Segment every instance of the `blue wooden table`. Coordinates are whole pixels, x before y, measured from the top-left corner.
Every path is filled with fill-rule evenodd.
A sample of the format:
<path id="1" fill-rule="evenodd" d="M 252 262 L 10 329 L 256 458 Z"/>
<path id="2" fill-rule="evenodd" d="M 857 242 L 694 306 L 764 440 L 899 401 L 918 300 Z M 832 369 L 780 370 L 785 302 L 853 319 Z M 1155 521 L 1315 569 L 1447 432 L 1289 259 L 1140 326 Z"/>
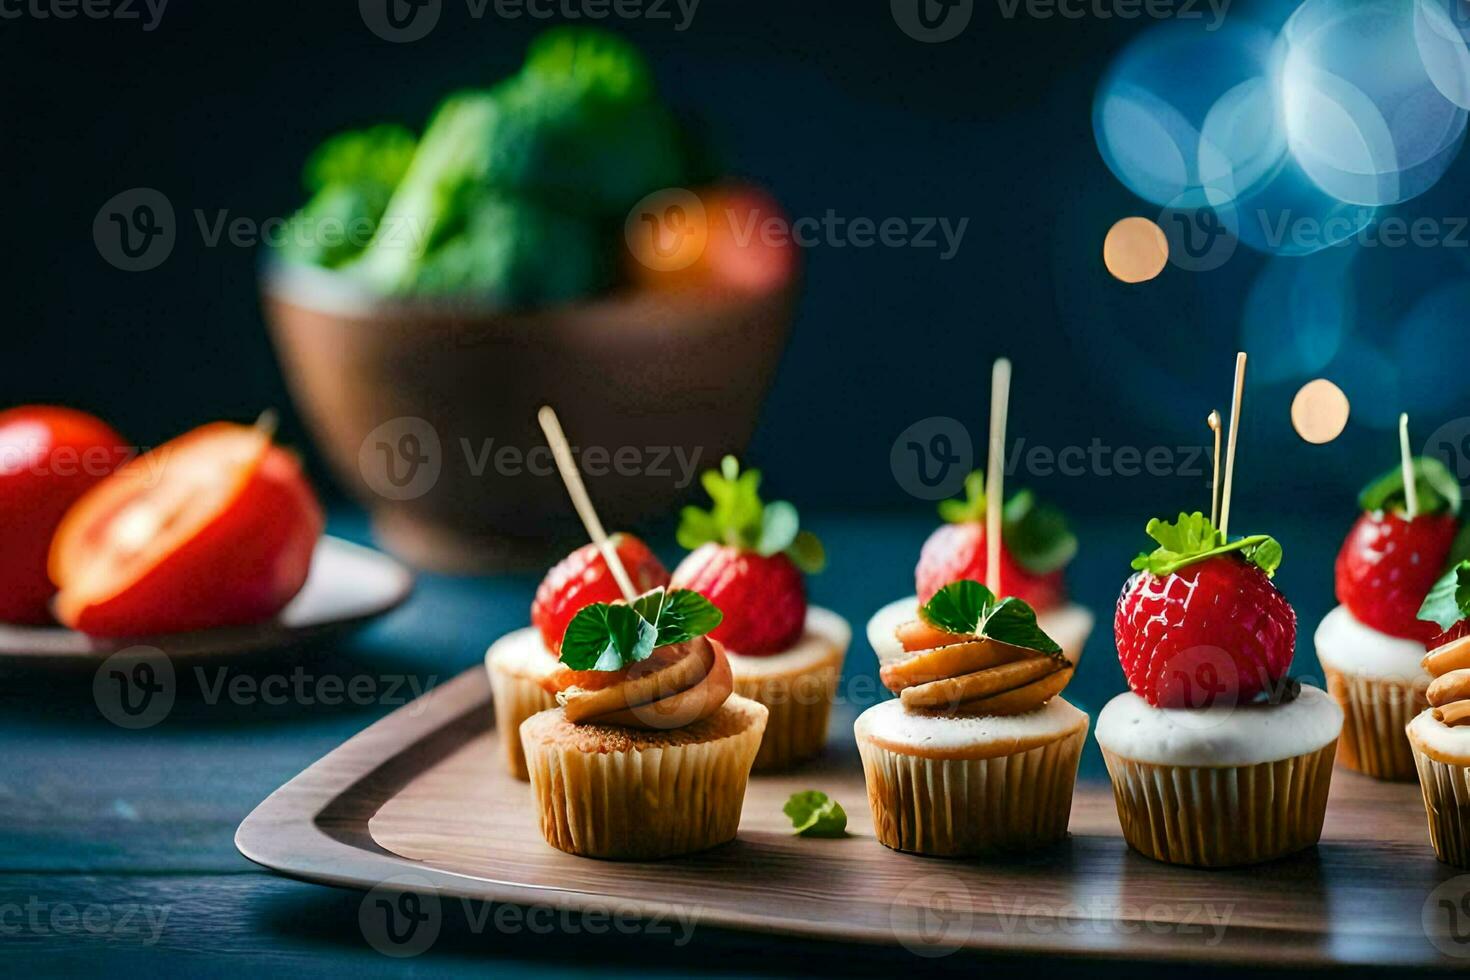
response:
<path id="1" fill-rule="evenodd" d="M 116 728 L 101 716 L 92 695 L 92 668 L 0 667 L 0 945 L 6 975 L 140 971 L 168 975 L 470 974 L 605 977 L 609 974 L 892 975 L 897 969 L 975 973 L 974 959 L 918 960 L 899 950 L 852 949 L 703 929 L 687 943 L 679 935 L 612 929 L 598 934 L 581 923 L 450 916 L 433 948 L 412 960 L 389 959 L 371 948 L 359 924 L 361 895 L 282 879 L 238 855 L 231 840 L 239 821 L 271 791 L 370 722 L 402 705 L 417 691 L 478 664 L 490 639 L 525 623 L 536 575 L 462 579 L 425 575 L 407 605 L 350 639 L 280 655 L 187 665 L 179 671 L 176 704 L 161 724 L 137 732 Z M 878 605 L 912 590 L 912 566 L 932 520 L 926 507 L 898 516 L 816 514 L 808 522 L 827 542 L 832 567 L 810 583 L 814 600 L 847 616 L 856 627 L 848 673 L 876 672 L 861 626 Z M 1067 697 L 1093 714 L 1124 685 L 1111 645 L 1110 612 L 1132 556 L 1145 544 L 1139 520 L 1082 526 L 1083 548 L 1071 572 L 1073 596 L 1099 613 L 1099 625 Z M 1331 604 L 1331 559 L 1341 528 L 1320 528 L 1310 537 L 1280 530 L 1288 551 L 1280 582 L 1297 607 L 1302 626 L 1296 673 L 1321 678 L 1309 639 L 1315 623 Z M 368 539 L 360 515 L 336 513 L 331 530 L 348 538 Z M 992 974 L 1034 972 L 1034 963 L 997 961 L 986 967 Z M 1104 779 L 1101 759 L 1090 745 L 1081 776 Z M 1052 963 L 1046 969 L 1088 975 L 1095 967 Z M 678 550 L 662 539 L 655 544 L 668 561 Z"/>

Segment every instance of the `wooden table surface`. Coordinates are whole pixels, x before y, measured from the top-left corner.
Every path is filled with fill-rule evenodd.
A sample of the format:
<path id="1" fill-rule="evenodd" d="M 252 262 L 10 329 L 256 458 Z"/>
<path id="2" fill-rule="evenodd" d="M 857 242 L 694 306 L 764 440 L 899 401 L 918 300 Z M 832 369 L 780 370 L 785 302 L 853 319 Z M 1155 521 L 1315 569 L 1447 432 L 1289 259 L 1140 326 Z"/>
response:
<path id="1" fill-rule="evenodd" d="M 269 793 L 368 724 L 477 662 L 490 638 L 523 624 L 536 575 L 463 580 L 425 576 L 410 603 L 361 635 L 328 647 L 246 660 L 179 664 L 173 708 L 160 724 L 132 732 L 106 721 L 93 694 L 93 670 L 12 663 L 0 667 L 0 731 L 6 751 L 0 766 L 0 944 L 10 976 L 40 971 L 83 974 L 146 969 L 150 975 L 403 975 L 566 976 L 744 974 L 891 976 L 899 970 L 992 975 L 1101 975 L 1105 967 L 1064 958 L 991 957 L 982 965 L 964 954 L 921 960 L 904 951 L 765 937 L 703 928 L 691 939 L 635 926 L 537 920 L 513 910 L 488 918 L 450 910 L 431 950 L 406 961 L 381 955 L 363 934 L 361 894 L 287 880 L 257 868 L 236 852 L 232 838 L 242 818 Z M 849 617 L 857 628 L 847 676 L 870 676 L 874 667 L 860 628 L 868 612 L 911 587 L 912 560 L 931 523 L 921 513 L 899 517 L 817 515 L 811 522 L 827 541 L 833 568 L 812 582 L 813 599 Z M 1313 676 L 1310 630 L 1330 605 L 1330 565 L 1336 532 L 1314 541 L 1294 541 L 1280 579 L 1305 624 L 1296 672 Z M 1131 525 L 1083 528 L 1084 550 L 1070 576 L 1075 597 L 1097 610 L 1109 609 L 1140 536 Z M 1103 618 L 1068 696 L 1093 714 L 1123 684 Z M 332 521 L 333 533 L 363 539 L 361 519 L 342 513 Z M 1120 976 L 1178 975 L 1180 967 L 1106 967 Z M 1083 779 L 1103 778 L 1101 761 L 1092 745 L 1083 761 Z M 1235 974 L 1207 961 L 1188 969 L 1199 976 Z M 1371 942 L 1372 909 L 1352 909 Z"/>

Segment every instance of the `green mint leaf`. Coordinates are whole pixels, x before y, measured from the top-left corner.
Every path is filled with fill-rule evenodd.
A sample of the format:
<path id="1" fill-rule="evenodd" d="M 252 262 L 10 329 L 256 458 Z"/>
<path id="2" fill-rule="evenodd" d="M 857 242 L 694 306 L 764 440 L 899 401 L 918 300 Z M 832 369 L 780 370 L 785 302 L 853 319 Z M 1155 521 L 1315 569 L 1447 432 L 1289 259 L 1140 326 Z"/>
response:
<path id="1" fill-rule="evenodd" d="M 826 557 L 824 547 L 816 535 L 809 531 L 800 531 L 790 546 L 786 549 L 786 553 L 800 570 L 808 574 L 815 574 L 823 571 L 826 565 Z"/>
<path id="2" fill-rule="evenodd" d="M 1418 497 L 1418 514 L 1459 514 L 1462 502 L 1461 488 L 1457 478 L 1442 461 L 1434 457 L 1416 457 L 1411 461 Z M 1371 482 L 1359 493 L 1359 507 L 1365 512 L 1388 511 L 1403 512 L 1406 507 L 1405 485 L 1401 466 L 1397 466 Z"/>
<path id="3" fill-rule="evenodd" d="M 1011 556 L 1027 571 L 1040 576 L 1064 568 L 1074 557 L 1078 549 L 1078 539 L 1070 530 L 1065 517 L 1058 508 L 1039 502 L 1030 490 L 1022 490 L 1007 501 L 1003 509 L 1003 540 Z"/>
<path id="4" fill-rule="evenodd" d="M 813 573 L 825 566 L 825 555 L 816 537 L 801 531 L 798 510 L 787 501 L 763 502 L 759 492 L 761 473 L 757 470 L 742 470 L 734 456 L 725 456 L 718 470 L 708 470 L 701 475 L 701 482 L 712 503 L 708 510 L 689 505 L 682 510 L 677 536 L 680 545 L 690 550 L 712 542 L 767 556 L 785 553 L 804 571 Z"/>
<path id="5" fill-rule="evenodd" d="M 793 832 L 797 835 L 809 837 L 838 838 L 846 835 L 847 816 L 841 805 L 821 791 L 809 790 L 792 794 L 783 808 L 783 813 L 793 821 Z"/>
<path id="6" fill-rule="evenodd" d="M 1283 558 L 1283 549 L 1275 539 L 1266 535 L 1245 536 L 1232 542 L 1223 542 L 1216 528 L 1201 512 L 1190 514 L 1181 513 L 1173 524 L 1156 518 L 1149 521 L 1145 532 L 1160 545 L 1153 552 L 1140 554 L 1130 563 L 1133 569 L 1164 577 L 1192 564 L 1220 555 L 1239 553 L 1243 559 L 1257 566 L 1269 577 L 1273 577 Z"/>
<path id="7" fill-rule="evenodd" d="M 657 628 L 632 607 L 620 604 L 595 603 L 581 609 L 568 625 L 563 638 L 560 662 L 575 670 L 591 670 L 608 671 L 617 670 L 647 658 L 657 645 Z"/>
<path id="8" fill-rule="evenodd" d="M 963 523 L 984 521 L 986 510 L 985 480 L 982 470 L 975 470 L 966 476 L 964 483 L 964 498 L 941 501 L 938 508 L 942 519 L 949 523 Z"/>
<path id="9" fill-rule="evenodd" d="M 796 508 L 786 501 L 775 501 L 764 505 L 760 531 L 756 551 L 763 556 L 771 556 L 785 551 L 795 540 L 799 531 L 799 518 Z"/>
<path id="10" fill-rule="evenodd" d="M 1052 654 L 1060 654 L 1062 648 L 1039 627 L 1034 610 L 1022 600 L 1012 597 L 998 601 L 986 586 L 972 580 L 959 580 L 940 589 L 920 610 L 920 617 L 928 624 L 948 633 L 981 636 L 1007 644 Z"/>
<path id="11" fill-rule="evenodd" d="M 1470 561 L 1460 561 L 1446 572 L 1429 591 L 1418 613 L 1418 619 L 1435 623 L 1443 630 L 1448 630 L 1470 615 Z"/>
<path id="12" fill-rule="evenodd" d="M 668 591 L 659 587 L 637 598 L 632 607 L 644 619 L 656 628 L 655 646 L 660 647 L 683 642 L 709 633 L 722 622 L 723 614 L 718 608 L 700 593 L 683 589 Z"/>

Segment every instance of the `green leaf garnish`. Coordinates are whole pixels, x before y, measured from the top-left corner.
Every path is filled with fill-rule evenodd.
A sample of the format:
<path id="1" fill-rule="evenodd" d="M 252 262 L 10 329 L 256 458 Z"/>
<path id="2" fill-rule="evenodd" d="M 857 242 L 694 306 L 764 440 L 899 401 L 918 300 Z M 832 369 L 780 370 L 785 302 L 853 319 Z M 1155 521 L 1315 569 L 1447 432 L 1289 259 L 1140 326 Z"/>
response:
<path id="1" fill-rule="evenodd" d="M 1008 551 L 1020 566 L 1032 574 L 1044 575 L 1065 567 L 1076 554 L 1079 542 L 1059 509 L 1039 502 L 1031 491 L 1022 489 L 1004 503 L 1002 511 L 1002 537 Z M 963 498 L 942 501 L 939 505 L 940 516 L 948 523 L 984 522 L 986 513 L 985 479 L 982 471 L 975 470 L 965 478 Z"/>
<path id="2" fill-rule="evenodd" d="M 1232 542 L 1223 542 L 1218 531 L 1209 519 L 1199 512 L 1191 514 L 1180 513 L 1176 522 L 1170 523 L 1157 518 L 1150 519 L 1145 532 L 1160 545 L 1153 552 L 1140 554 L 1131 564 L 1131 568 L 1163 577 L 1190 565 L 1219 555 L 1239 553 L 1243 559 L 1257 566 L 1269 577 L 1273 577 L 1283 558 L 1282 548 L 1274 538 L 1266 535 L 1245 536 Z"/>
<path id="3" fill-rule="evenodd" d="M 575 670 L 616 671 L 647 658 L 656 648 L 682 642 L 706 634 L 718 626 L 723 618 L 720 610 L 699 593 L 688 590 L 667 591 L 661 586 L 636 598 L 631 605 L 619 603 L 593 603 L 581 609 L 568 625 L 563 637 L 560 662 Z"/>
<path id="4" fill-rule="evenodd" d="M 742 471 L 735 457 L 725 456 L 718 471 L 710 470 L 702 474 L 701 482 L 713 505 L 707 510 L 694 506 L 683 507 L 676 539 L 683 548 L 693 550 L 707 543 L 714 542 L 767 556 L 785 553 L 804 573 L 819 573 L 825 565 L 825 553 L 819 541 L 809 532 L 800 530 L 798 510 L 787 501 L 763 502 L 759 494 L 760 470 Z"/>
<path id="5" fill-rule="evenodd" d="M 1462 492 L 1457 478 L 1442 461 L 1434 457 L 1416 457 L 1411 461 L 1418 497 L 1418 515 L 1445 513 L 1458 516 L 1462 503 Z M 1390 511 L 1401 512 L 1406 509 L 1405 483 L 1401 466 L 1397 466 L 1371 482 L 1361 491 L 1358 500 L 1360 509 L 1366 512 Z"/>
<path id="6" fill-rule="evenodd" d="M 920 618 L 929 625 L 949 633 L 984 637 L 1006 644 L 1051 654 L 1061 654 L 1061 647 L 1038 626 L 1034 609 L 1022 600 L 1010 597 L 998 601 L 987 587 L 973 580 L 959 580 L 940 589 L 919 611 Z"/>
<path id="7" fill-rule="evenodd" d="M 1446 572 L 1429 591 L 1418 613 L 1418 619 L 1435 623 L 1446 632 L 1463 619 L 1470 618 L 1470 561 L 1460 561 Z"/>
<path id="8" fill-rule="evenodd" d="M 826 794 L 815 789 L 792 794 L 783 808 L 783 812 L 792 820 L 795 834 L 802 836 L 833 838 L 842 837 L 846 834 L 847 817 L 841 805 Z"/>

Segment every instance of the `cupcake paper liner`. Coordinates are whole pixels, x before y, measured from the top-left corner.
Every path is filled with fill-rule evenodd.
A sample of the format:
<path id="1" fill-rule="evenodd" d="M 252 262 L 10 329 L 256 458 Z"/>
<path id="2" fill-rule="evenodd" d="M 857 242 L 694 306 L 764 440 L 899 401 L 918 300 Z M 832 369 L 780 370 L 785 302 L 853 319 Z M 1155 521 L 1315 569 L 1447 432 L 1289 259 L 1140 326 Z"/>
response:
<path id="1" fill-rule="evenodd" d="M 1206 867 L 1225 867 L 1263 862 L 1310 847 L 1320 839 L 1337 745 L 1335 740 L 1318 750 L 1280 761 L 1247 766 L 1221 767 L 1168 766 L 1137 762 L 1103 750 L 1112 783 L 1123 834 L 1128 844 L 1143 855 L 1172 864 Z"/>
<path id="2" fill-rule="evenodd" d="M 489 670 L 496 725 L 510 773 L 517 779 L 524 781 L 529 778 L 525 757 L 519 734 L 520 724 L 536 713 L 556 707 L 555 698 L 534 681 L 514 674 L 492 661 Z"/>
<path id="3" fill-rule="evenodd" d="M 663 733 L 638 733 L 621 730 L 626 745 L 611 751 L 593 751 L 565 740 L 525 736 L 540 719 L 529 720 L 523 728 L 524 749 L 544 837 L 554 847 L 573 854 L 608 859 L 652 859 L 696 852 L 727 842 L 736 835 L 750 770 L 765 726 L 765 711 L 759 711 L 745 727 L 726 735 L 669 745 Z"/>
<path id="4" fill-rule="evenodd" d="M 1441 862 L 1461 868 L 1470 868 L 1470 768 L 1436 761 L 1422 752 L 1416 745 L 1412 747 L 1427 816 L 1431 841 L 1437 857 Z"/>
<path id="5" fill-rule="evenodd" d="M 1379 779 L 1397 781 L 1412 781 L 1416 774 L 1415 760 L 1405 731 L 1407 724 L 1428 705 L 1423 689 L 1404 682 L 1356 676 L 1325 667 L 1328 689 L 1344 710 L 1344 725 L 1338 748 L 1338 761 L 1345 767 Z"/>
<path id="6" fill-rule="evenodd" d="M 825 745 L 831 706 L 841 674 L 842 656 L 801 674 L 761 677 L 742 677 L 737 673 L 734 678 L 734 693 L 764 704 L 769 712 L 769 720 L 754 765 L 754 771 L 769 771 L 787 768 L 819 753 Z"/>
<path id="7" fill-rule="evenodd" d="M 858 741 L 878 841 L 893 849 L 926 855 L 954 857 L 1035 849 L 1066 838 L 1076 774 L 1088 728 L 1084 726 L 1052 742 L 1021 753 L 986 759 L 942 759 L 901 753 L 863 737 Z"/>

